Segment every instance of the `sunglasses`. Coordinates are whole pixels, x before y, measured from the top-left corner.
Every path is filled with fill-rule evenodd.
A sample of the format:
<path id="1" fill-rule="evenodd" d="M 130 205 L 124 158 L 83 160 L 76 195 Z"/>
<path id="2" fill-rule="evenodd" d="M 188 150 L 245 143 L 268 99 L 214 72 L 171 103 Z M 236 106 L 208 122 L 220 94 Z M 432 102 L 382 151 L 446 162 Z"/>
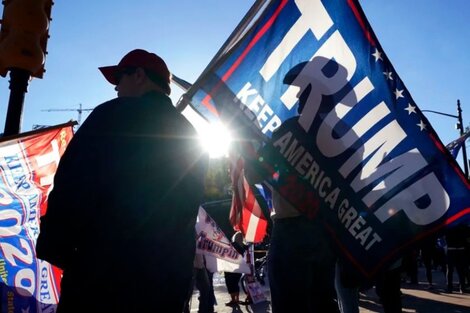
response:
<path id="1" fill-rule="evenodd" d="M 114 75 L 115 81 L 117 86 L 119 84 L 121 80 L 124 75 L 130 75 L 135 73 L 137 69 L 138 68 L 124 68 L 117 71 L 116 72 Z"/>

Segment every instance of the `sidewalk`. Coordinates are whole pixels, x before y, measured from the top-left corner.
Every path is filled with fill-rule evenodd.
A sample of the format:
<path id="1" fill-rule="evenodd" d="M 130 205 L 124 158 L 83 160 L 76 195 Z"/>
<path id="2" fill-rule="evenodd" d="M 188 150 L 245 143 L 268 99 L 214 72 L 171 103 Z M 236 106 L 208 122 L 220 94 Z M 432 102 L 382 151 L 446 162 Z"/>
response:
<path id="1" fill-rule="evenodd" d="M 418 284 L 404 283 L 401 284 L 401 290 L 403 294 L 402 301 L 403 312 L 410 313 L 432 313 L 436 312 L 443 313 L 466 313 L 470 312 L 470 294 L 461 294 L 455 291 L 452 293 L 446 293 L 446 281 L 445 274 L 441 271 L 433 271 L 433 281 L 434 285 L 433 289 L 429 289 L 425 275 L 425 271 L 424 267 L 418 267 Z M 379 312 L 382 313 L 383 311 L 374 289 L 372 289 L 361 295 L 360 300 L 361 313 Z M 454 290 L 458 290 L 457 286 L 458 278 L 454 272 Z"/>
<path id="2" fill-rule="evenodd" d="M 462 294 L 454 292 L 453 294 L 445 293 L 445 275 L 439 271 L 433 271 L 433 280 L 436 286 L 429 291 L 423 267 L 419 267 L 419 271 L 418 284 L 414 284 L 402 283 L 401 290 L 403 294 L 402 301 L 403 309 L 403 313 L 470 313 L 470 294 Z M 215 309 L 216 313 L 268 313 L 272 312 L 270 302 L 270 294 L 268 286 L 264 286 L 263 290 L 268 301 L 247 306 L 243 305 L 234 308 L 225 306 L 225 303 L 230 301 L 230 297 L 226 290 L 223 275 L 214 274 L 214 285 L 217 302 Z M 360 295 L 360 313 L 384 313 L 373 288 Z M 193 294 L 191 305 L 191 312 L 198 312 L 198 292 L 196 289 Z M 241 290 L 240 297 L 241 301 L 245 299 L 245 294 Z M 455 276 L 454 283 L 458 281 Z M 291 312 L 294 313 L 303 313 L 301 312 Z"/>
<path id="3" fill-rule="evenodd" d="M 263 291 L 266 296 L 267 301 L 256 304 L 246 305 L 240 305 L 237 307 L 229 307 L 224 304 L 230 301 L 230 296 L 226 290 L 225 281 L 222 273 L 215 273 L 213 278 L 215 295 L 216 296 L 217 304 L 215 307 L 215 312 L 220 313 L 265 313 L 271 312 L 270 299 L 270 293 L 268 285 L 262 286 Z M 199 291 L 195 290 L 192 297 L 191 306 L 191 313 L 198 312 L 198 292 Z M 240 300 L 245 301 L 246 295 L 240 287 Z"/>

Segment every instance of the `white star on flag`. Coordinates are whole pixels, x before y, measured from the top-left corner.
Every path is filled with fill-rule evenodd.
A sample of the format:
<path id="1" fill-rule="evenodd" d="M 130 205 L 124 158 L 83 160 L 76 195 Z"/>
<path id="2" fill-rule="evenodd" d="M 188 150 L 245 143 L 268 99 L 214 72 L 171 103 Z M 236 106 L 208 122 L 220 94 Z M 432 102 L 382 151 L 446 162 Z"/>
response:
<path id="1" fill-rule="evenodd" d="M 381 54 L 378 50 L 377 48 L 376 48 L 374 53 L 372 54 L 375 58 L 376 63 L 379 59 L 382 60 L 383 60 Z"/>
<path id="2" fill-rule="evenodd" d="M 425 130 L 426 128 L 426 124 L 421 120 L 420 119 L 420 123 L 415 125 L 419 126 L 421 131 Z"/>
<path id="3" fill-rule="evenodd" d="M 409 116 L 411 113 L 415 113 L 416 115 L 416 109 L 415 111 L 416 107 L 412 105 L 410 104 L 412 103 L 409 103 L 407 108 L 403 109 L 407 111 L 408 111 Z"/>
<path id="4" fill-rule="evenodd" d="M 386 79 L 391 80 L 393 80 L 392 75 L 394 73 L 387 71 L 383 72 L 384 76 L 385 74 Z"/>
<path id="5" fill-rule="evenodd" d="M 396 89 L 394 93 L 396 97 L 396 99 L 403 98 L 404 98 L 403 93 L 404 90 L 402 90 Z"/>

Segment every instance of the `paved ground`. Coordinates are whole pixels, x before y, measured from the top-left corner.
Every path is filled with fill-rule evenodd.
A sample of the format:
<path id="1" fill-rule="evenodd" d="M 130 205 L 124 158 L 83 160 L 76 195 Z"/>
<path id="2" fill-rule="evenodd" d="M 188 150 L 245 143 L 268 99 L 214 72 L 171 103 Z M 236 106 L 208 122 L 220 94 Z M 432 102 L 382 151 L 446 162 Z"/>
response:
<path id="1" fill-rule="evenodd" d="M 455 293 L 449 294 L 444 292 L 445 288 L 445 278 L 443 273 L 439 271 L 433 272 L 433 279 L 435 283 L 434 289 L 428 290 L 423 268 L 419 268 L 419 284 L 413 284 L 403 283 L 401 290 L 403 294 L 402 302 L 403 306 L 403 312 L 408 313 L 470 313 L 470 294 L 465 294 Z M 265 287 L 263 288 L 267 301 L 247 306 L 243 305 L 233 308 L 225 305 L 230 299 L 225 287 L 223 276 L 215 274 L 214 281 L 216 298 L 218 303 L 215 309 L 217 313 L 266 313 L 271 312 L 269 288 Z M 373 288 L 366 292 L 361 294 L 360 301 L 360 313 L 384 313 Z M 191 312 L 197 312 L 198 300 L 197 301 L 198 291 L 194 291 L 191 306 Z M 244 300 L 245 296 L 242 291 L 239 299 Z M 454 282 L 458 281 L 455 277 Z M 302 312 L 292 312 L 296 313 Z"/>

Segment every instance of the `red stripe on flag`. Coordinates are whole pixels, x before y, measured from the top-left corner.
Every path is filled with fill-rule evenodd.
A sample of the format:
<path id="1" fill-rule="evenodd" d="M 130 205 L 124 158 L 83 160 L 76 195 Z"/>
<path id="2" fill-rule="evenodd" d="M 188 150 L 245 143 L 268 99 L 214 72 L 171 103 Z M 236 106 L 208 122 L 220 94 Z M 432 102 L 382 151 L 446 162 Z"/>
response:
<path id="1" fill-rule="evenodd" d="M 203 105 L 213 114 L 217 117 L 219 117 L 219 114 L 217 110 L 209 101 L 211 100 L 211 96 L 209 95 L 207 95 L 202 101 Z"/>
<path id="2" fill-rule="evenodd" d="M 359 10 L 356 5 L 356 2 L 352 0 L 348 0 L 348 4 L 350 7 L 364 33 L 364 34 L 369 42 L 373 47 L 376 47 L 376 42 L 375 42 L 371 33 L 366 27 L 366 24 L 361 15 L 359 12 Z"/>
<path id="3" fill-rule="evenodd" d="M 231 225 L 238 230 L 238 225 L 240 224 L 241 220 L 242 207 L 244 202 L 244 196 L 243 185 L 239 183 L 241 178 L 243 167 L 243 160 L 239 157 L 236 161 L 232 160 L 230 168 L 231 173 L 232 189 L 232 201 L 230 213 L 230 217 L 229 217 Z"/>
<path id="4" fill-rule="evenodd" d="M 263 214 L 260 206 L 250 185 L 244 176 L 244 164 L 243 160 L 240 156 L 236 161 L 232 161 L 231 171 L 232 185 L 233 190 L 232 203 L 230 213 L 230 221 L 235 230 L 240 230 L 245 238 L 246 241 L 256 243 L 261 242 L 265 237 L 267 229 L 267 222 L 266 218 Z"/>
<path id="5" fill-rule="evenodd" d="M 288 1 L 287 0 L 283 0 L 270 18 L 267 22 L 253 38 L 249 43 L 245 49 L 237 59 L 227 71 L 223 75 L 221 80 L 212 90 L 209 94 L 205 96 L 202 102 L 211 112 L 218 116 L 218 113 L 215 107 L 209 102 L 212 97 L 211 95 L 219 89 L 222 83 L 226 81 L 233 73 L 238 67 L 250 51 L 260 39 L 269 29 L 273 24 Z"/>

